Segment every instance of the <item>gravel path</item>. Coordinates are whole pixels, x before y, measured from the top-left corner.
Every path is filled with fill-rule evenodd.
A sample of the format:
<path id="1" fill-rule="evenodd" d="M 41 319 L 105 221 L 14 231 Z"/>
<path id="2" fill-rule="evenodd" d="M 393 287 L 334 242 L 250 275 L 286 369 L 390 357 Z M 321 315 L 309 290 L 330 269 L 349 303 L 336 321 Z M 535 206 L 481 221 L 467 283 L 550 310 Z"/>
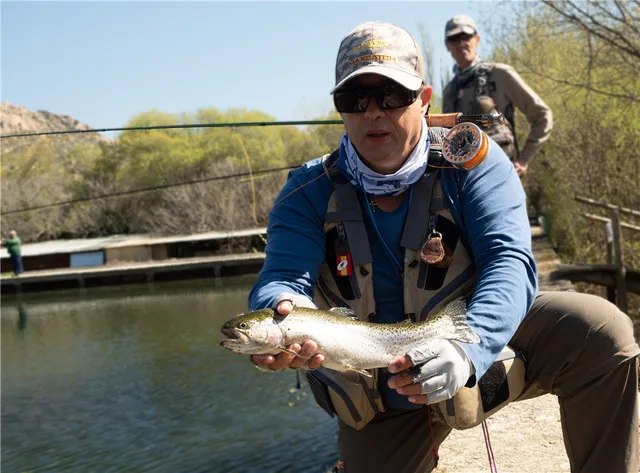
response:
<path id="1" fill-rule="evenodd" d="M 569 462 L 564 449 L 557 398 L 552 395 L 545 395 L 538 398 L 510 404 L 487 420 L 491 444 L 498 471 L 502 473 L 552 473 L 569 472 Z M 490 472 L 488 458 L 482 428 L 478 427 L 463 431 L 453 431 L 440 448 L 440 461 L 436 473 L 473 473 Z"/>

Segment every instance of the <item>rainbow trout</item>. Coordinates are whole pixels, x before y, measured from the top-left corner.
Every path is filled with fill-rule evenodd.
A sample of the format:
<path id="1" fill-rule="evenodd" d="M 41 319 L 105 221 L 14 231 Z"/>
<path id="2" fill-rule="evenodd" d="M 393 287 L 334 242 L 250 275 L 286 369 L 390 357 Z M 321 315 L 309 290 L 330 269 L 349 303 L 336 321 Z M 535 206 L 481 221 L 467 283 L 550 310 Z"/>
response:
<path id="1" fill-rule="evenodd" d="M 225 337 L 221 343 L 223 347 L 237 353 L 253 355 L 276 354 L 289 351 L 286 347 L 294 343 L 302 344 L 306 340 L 314 340 L 318 346 L 317 353 L 323 354 L 325 359 L 323 366 L 340 372 L 354 371 L 369 377 L 371 375 L 364 370 L 387 367 L 396 357 L 404 355 L 413 348 L 423 345 L 431 339 L 446 339 L 469 343 L 479 343 L 480 338 L 466 323 L 466 302 L 461 298 L 450 303 L 442 310 L 425 321 L 417 323 L 405 322 L 394 324 L 381 324 L 359 321 L 349 309 L 336 308 L 329 311 L 297 307 L 288 315 L 282 316 L 271 308 L 242 314 L 224 324 L 220 331 Z"/>

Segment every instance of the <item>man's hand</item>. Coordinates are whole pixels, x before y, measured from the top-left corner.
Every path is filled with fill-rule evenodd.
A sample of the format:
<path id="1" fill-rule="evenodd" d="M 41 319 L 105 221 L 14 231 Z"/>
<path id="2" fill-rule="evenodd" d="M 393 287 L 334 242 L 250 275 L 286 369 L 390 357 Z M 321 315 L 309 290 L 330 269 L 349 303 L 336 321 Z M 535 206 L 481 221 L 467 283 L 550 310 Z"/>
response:
<path id="1" fill-rule="evenodd" d="M 452 398 L 467 382 L 472 373 L 472 365 L 463 349 L 458 345 L 447 340 L 438 339 L 418 348 L 410 350 L 406 355 L 398 358 L 391 363 L 388 368 L 391 373 L 402 372 L 388 380 L 389 387 L 396 389 L 399 394 L 408 395 L 410 402 L 418 404 L 432 404 Z"/>
<path id="2" fill-rule="evenodd" d="M 315 354 L 318 347 L 315 341 L 311 340 L 307 340 L 301 345 L 295 343 L 286 348 L 298 353 L 299 357 L 291 354 L 283 352 L 277 355 L 252 355 L 251 359 L 254 364 L 260 367 L 264 367 L 275 371 L 287 367 L 294 369 L 302 367 L 308 362 L 308 368 L 313 369 L 317 368 L 324 362 L 324 356 L 321 354 Z M 283 300 L 277 304 L 277 312 L 282 315 L 288 315 L 293 309 L 293 302 L 290 300 Z"/>
<path id="3" fill-rule="evenodd" d="M 514 167 L 517 174 L 520 177 L 526 174 L 528 168 L 528 164 L 526 163 L 522 163 L 518 161 L 514 161 Z"/>

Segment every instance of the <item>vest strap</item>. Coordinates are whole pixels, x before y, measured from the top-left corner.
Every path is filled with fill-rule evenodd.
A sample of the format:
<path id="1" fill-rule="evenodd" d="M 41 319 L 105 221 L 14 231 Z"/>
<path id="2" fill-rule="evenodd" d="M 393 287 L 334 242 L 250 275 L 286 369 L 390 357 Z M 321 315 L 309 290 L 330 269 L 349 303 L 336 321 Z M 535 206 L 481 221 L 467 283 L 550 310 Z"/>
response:
<path id="1" fill-rule="evenodd" d="M 401 241 L 401 246 L 405 248 L 416 249 L 420 248 L 425 230 L 425 222 L 428 222 L 428 218 L 431 208 L 431 199 L 433 189 L 439 170 L 436 170 L 424 175 L 414 186 L 413 194 Z"/>
<path id="2" fill-rule="evenodd" d="M 365 226 L 362 212 L 356 190 L 347 180 L 342 177 L 335 163 L 339 157 L 339 148 L 323 159 L 322 163 L 325 171 L 328 175 L 335 192 L 337 206 L 339 210 L 332 212 L 327 212 L 325 219 L 326 222 L 343 222 L 348 241 L 359 242 L 359 245 L 352 245 L 350 249 L 352 261 L 354 265 L 369 264 L 372 260 L 368 237 Z"/>
<path id="3" fill-rule="evenodd" d="M 372 260 L 368 237 L 359 201 L 356 190 L 349 182 L 341 183 L 334 182 L 334 186 L 337 204 L 340 210 L 337 213 L 346 215 L 352 218 L 343 221 L 348 241 L 359 243 L 350 247 L 352 262 L 356 265 L 370 263 Z"/>
<path id="4" fill-rule="evenodd" d="M 362 219 L 361 211 L 357 210 L 340 210 L 333 212 L 327 212 L 325 219 L 326 222 L 337 222 L 358 221 Z"/>

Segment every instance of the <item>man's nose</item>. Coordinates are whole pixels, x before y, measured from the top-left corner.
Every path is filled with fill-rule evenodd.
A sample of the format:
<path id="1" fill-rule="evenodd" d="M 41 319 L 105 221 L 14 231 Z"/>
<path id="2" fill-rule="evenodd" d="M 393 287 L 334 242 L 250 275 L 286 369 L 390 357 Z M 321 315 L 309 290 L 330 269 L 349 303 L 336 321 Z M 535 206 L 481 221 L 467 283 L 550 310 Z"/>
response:
<path id="1" fill-rule="evenodd" d="M 370 96 L 367 108 L 364 114 L 365 119 L 374 120 L 384 116 L 384 112 L 378 105 L 374 98 Z"/>

